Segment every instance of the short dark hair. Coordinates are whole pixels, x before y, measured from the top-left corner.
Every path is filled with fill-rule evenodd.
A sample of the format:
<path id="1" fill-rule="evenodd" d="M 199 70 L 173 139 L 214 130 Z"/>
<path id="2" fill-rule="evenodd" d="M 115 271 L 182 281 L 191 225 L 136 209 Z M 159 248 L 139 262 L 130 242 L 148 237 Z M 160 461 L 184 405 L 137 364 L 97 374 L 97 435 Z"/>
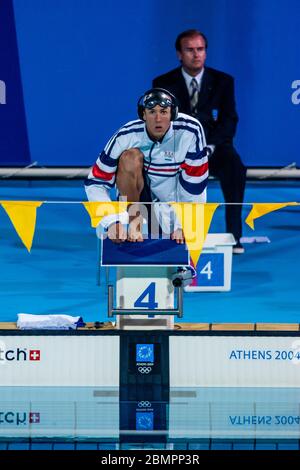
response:
<path id="1" fill-rule="evenodd" d="M 189 38 L 197 36 L 201 36 L 203 39 L 205 43 L 205 49 L 209 48 L 208 47 L 208 42 L 206 37 L 204 33 L 198 30 L 194 29 L 189 29 L 179 34 L 176 39 L 175 43 L 175 47 L 177 51 L 181 52 L 181 40 L 187 37 Z"/>

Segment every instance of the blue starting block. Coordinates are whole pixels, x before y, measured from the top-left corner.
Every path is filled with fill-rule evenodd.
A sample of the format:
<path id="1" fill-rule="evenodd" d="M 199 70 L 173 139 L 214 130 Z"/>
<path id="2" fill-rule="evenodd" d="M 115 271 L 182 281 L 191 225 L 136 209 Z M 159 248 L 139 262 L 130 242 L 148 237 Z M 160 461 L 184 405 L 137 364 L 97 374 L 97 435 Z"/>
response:
<path id="1" fill-rule="evenodd" d="M 197 265 L 197 276 L 193 280 L 192 284 L 185 287 L 184 290 L 188 292 L 208 292 L 231 291 L 232 257 L 232 246 L 236 243 L 232 233 L 209 233 L 206 238 L 200 258 Z"/>
<path id="2" fill-rule="evenodd" d="M 185 245 L 179 244 L 172 240 L 168 239 L 146 239 L 142 242 L 126 242 L 118 244 L 114 243 L 109 239 L 105 238 L 102 243 L 101 262 L 101 266 L 185 266 L 189 264 L 189 257 L 187 249 Z"/>
<path id="3" fill-rule="evenodd" d="M 182 317 L 183 299 L 182 287 L 174 287 L 172 278 L 178 267 L 183 267 L 189 265 L 189 255 L 185 245 L 181 245 L 172 240 L 166 239 L 151 240 L 147 239 L 140 243 L 125 242 L 117 245 L 107 238 L 102 241 L 101 265 L 108 267 L 113 266 L 117 268 L 116 285 L 116 294 L 114 298 L 114 288 L 111 284 L 108 288 L 108 317 L 117 316 L 117 326 L 121 329 L 172 329 L 174 324 L 174 315 Z M 177 307 L 175 307 L 175 293 L 177 289 Z M 114 307 L 114 299 L 116 302 L 116 307 Z"/>

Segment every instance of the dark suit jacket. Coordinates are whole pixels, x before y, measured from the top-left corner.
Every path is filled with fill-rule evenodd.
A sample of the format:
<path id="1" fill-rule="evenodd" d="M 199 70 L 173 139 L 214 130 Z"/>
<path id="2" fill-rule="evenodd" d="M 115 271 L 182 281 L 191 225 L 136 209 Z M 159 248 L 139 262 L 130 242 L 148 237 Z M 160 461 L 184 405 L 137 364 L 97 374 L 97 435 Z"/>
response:
<path id="1" fill-rule="evenodd" d="M 232 76 L 209 67 L 205 67 L 198 102 L 198 106 L 196 118 L 200 121 L 203 126 L 206 135 L 207 143 L 216 145 L 225 144 L 231 144 L 235 134 L 238 118 L 235 107 L 234 86 L 234 81 Z M 166 89 L 176 96 L 179 102 L 179 111 L 191 115 L 190 101 L 187 86 L 181 71 L 181 66 L 171 71 L 154 79 L 153 82 L 153 87 L 161 87 Z"/>

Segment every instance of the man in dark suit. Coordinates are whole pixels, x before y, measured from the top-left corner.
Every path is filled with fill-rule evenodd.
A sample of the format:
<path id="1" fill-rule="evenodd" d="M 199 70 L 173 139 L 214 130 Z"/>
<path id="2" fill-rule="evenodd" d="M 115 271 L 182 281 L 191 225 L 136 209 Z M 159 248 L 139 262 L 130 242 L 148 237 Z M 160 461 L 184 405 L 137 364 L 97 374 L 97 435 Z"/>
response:
<path id="1" fill-rule="evenodd" d="M 180 111 L 195 117 L 202 123 L 206 136 L 207 144 L 211 150 L 209 161 L 209 168 L 210 174 L 219 178 L 225 201 L 229 203 L 242 203 L 243 199 L 246 179 L 246 169 L 233 145 L 233 140 L 236 130 L 238 118 L 235 106 L 234 85 L 233 77 L 227 74 L 209 67 L 204 66 L 206 58 L 207 40 L 204 34 L 197 30 L 189 30 L 182 33 L 177 37 L 175 45 L 177 53 L 181 66 L 153 80 L 153 87 L 161 87 L 168 90 L 178 98 Z M 242 234 L 242 205 L 226 205 L 226 230 L 234 235 L 237 244 L 233 247 L 233 252 L 237 254 L 243 253 L 244 249 L 240 242 L 240 238 Z"/>

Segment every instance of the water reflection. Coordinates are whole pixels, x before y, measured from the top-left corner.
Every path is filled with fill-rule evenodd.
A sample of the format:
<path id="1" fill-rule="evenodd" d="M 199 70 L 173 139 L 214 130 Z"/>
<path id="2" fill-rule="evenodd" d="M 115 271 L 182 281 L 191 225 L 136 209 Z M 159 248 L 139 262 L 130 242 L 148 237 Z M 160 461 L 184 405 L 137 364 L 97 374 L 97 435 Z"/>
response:
<path id="1" fill-rule="evenodd" d="M 291 388 L 215 388 L 207 389 L 191 388 L 185 389 L 181 388 L 171 389 L 169 402 L 153 402 L 146 400 L 119 402 L 119 388 L 69 387 L 0 387 L 0 439 L 26 438 L 31 439 L 52 439 L 112 441 L 122 443 L 142 442 L 164 444 L 182 441 L 191 442 L 208 439 L 234 440 L 239 439 L 300 439 L 300 390 Z"/>

